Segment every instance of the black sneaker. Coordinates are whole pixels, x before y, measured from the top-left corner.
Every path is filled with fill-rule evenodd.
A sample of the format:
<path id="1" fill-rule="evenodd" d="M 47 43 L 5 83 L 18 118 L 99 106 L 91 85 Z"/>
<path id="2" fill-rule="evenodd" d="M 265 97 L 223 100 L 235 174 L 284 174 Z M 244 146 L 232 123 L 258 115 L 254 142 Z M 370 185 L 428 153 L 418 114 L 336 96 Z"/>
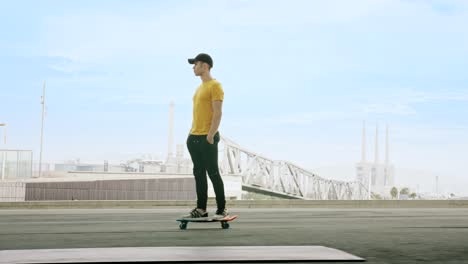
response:
<path id="1" fill-rule="evenodd" d="M 215 218 L 224 218 L 228 216 L 229 214 L 228 210 L 226 209 L 220 210 L 218 209 L 215 214 L 214 217 Z"/>
<path id="2" fill-rule="evenodd" d="M 208 212 L 205 210 L 198 208 L 194 208 L 196 209 L 191 210 L 189 214 L 183 216 L 182 218 L 197 218 L 208 217 Z"/>

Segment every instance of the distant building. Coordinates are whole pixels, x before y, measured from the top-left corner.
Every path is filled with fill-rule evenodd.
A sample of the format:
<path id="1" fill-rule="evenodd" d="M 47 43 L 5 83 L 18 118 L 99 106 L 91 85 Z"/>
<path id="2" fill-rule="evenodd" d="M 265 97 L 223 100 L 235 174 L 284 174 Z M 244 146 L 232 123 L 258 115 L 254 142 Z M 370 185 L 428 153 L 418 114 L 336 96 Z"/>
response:
<path id="1" fill-rule="evenodd" d="M 394 174 L 395 172 L 394 167 L 389 160 L 389 139 L 388 126 L 386 129 L 386 143 L 385 160 L 382 164 L 379 159 L 378 138 L 378 127 L 376 127 L 375 144 L 375 157 L 373 162 L 368 162 L 366 159 L 366 141 L 365 124 L 363 124 L 362 139 L 362 154 L 361 161 L 356 164 L 356 180 L 360 182 L 369 189 L 371 193 L 379 194 L 382 198 L 391 198 L 390 190 L 394 185 Z"/>
<path id="2" fill-rule="evenodd" d="M 173 133 L 174 129 L 173 130 L 174 120 L 174 111 L 175 105 L 172 101 L 169 106 L 169 124 L 168 143 L 168 147 L 167 158 L 165 164 L 163 164 L 161 168 L 161 172 L 169 173 L 186 174 L 191 174 L 193 165 L 191 159 L 185 159 L 184 156 L 185 145 L 181 144 L 176 144 L 176 153 L 174 157 L 173 150 L 174 137 Z"/>
<path id="3" fill-rule="evenodd" d="M 184 156 L 184 145 L 180 144 L 179 143 L 176 147 L 176 156 L 168 155 L 166 162 L 161 172 L 174 173 L 192 174 L 192 169 L 193 167 L 191 159 L 185 159 Z"/>

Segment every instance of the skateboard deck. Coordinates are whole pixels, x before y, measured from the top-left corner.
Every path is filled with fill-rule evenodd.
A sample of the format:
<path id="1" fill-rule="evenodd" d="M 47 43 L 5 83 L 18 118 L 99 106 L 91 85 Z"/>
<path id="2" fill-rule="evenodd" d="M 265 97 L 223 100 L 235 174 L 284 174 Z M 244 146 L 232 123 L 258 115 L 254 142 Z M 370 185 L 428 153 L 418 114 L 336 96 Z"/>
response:
<path id="1" fill-rule="evenodd" d="M 207 223 L 212 222 L 220 222 L 223 229 L 227 229 L 231 226 L 228 222 L 232 221 L 238 217 L 237 215 L 229 215 L 223 218 L 206 217 L 200 218 L 180 218 L 175 220 L 180 222 L 179 226 L 182 230 L 186 229 L 189 222 Z"/>

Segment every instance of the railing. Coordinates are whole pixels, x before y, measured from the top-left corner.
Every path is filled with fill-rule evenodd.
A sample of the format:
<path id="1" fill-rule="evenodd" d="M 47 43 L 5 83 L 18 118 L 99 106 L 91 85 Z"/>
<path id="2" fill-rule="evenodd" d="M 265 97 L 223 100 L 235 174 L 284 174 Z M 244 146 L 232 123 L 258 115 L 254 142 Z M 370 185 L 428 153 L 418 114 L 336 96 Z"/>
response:
<path id="1" fill-rule="evenodd" d="M 0 150 L 0 180 L 32 178 L 32 163 L 33 155 L 31 150 Z"/>

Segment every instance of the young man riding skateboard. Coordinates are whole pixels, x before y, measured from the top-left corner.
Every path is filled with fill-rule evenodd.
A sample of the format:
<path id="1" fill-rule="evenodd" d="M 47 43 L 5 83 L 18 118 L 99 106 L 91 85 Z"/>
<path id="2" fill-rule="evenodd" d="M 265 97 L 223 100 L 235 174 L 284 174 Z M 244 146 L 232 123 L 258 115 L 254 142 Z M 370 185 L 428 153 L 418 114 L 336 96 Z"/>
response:
<path id="1" fill-rule="evenodd" d="M 224 93 L 220 83 L 212 77 L 210 71 L 213 66 L 213 60 L 208 54 L 202 53 L 187 61 L 193 65 L 193 69 L 195 76 L 199 76 L 202 82 L 195 92 L 193 99 L 193 117 L 192 126 L 187 141 L 187 145 L 193 164 L 193 173 L 195 178 L 197 198 L 197 207 L 193 209 L 190 213 L 184 216 L 184 218 L 193 218 L 208 217 L 208 213 L 206 209 L 208 196 L 207 173 L 213 185 L 214 191 L 216 196 L 217 210 L 214 216 L 216 218 L 222 218 L 228 215 L 226 205 L 223 181 L 219 172 L 218 163 L 218 145 L 220 138 L 218 130 L 220 124 L 222 113 L 222 104 L 224 97 Z"/>

